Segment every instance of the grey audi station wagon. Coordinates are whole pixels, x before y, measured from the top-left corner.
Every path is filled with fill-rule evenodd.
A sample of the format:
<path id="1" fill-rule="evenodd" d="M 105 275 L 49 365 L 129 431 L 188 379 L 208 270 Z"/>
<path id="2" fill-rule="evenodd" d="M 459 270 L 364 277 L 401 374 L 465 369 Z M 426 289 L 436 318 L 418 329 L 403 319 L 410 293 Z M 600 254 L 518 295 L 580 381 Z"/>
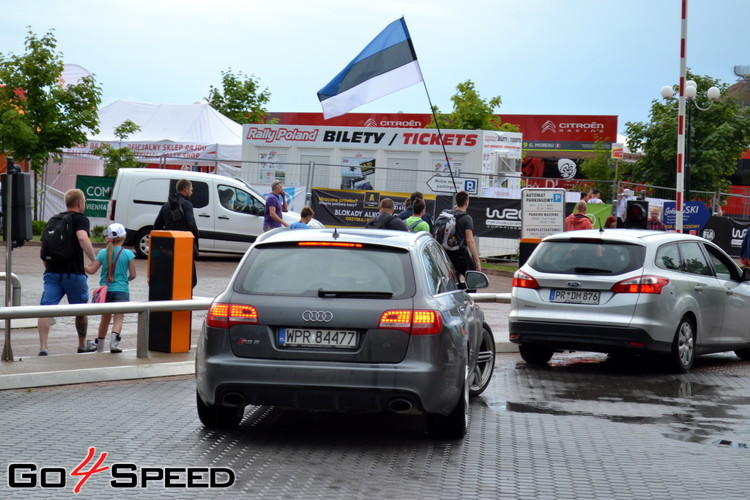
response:
<path id="1" fill-rule="evenodd" d="M 482 311 L 465 289 L 484 289 L 489 283 L 484 273 L 469 271 L 462 284 L 441 246 L 427 233 L 339 228 L 294 230 L 282 228 L 263 234 L 246 253 L 226 288 L 213 302 L 201 333 L 196 354 L 197 408 L 200 420 L 207 427 L 239 426 L 246 405 L 353 412 L 368 411 L 426 415 L 427 430 L 435 436 L 463 438 L 468 424 L 469 397 L 481 394 L 490 382 L 494 367 L 496 343 Z"/>

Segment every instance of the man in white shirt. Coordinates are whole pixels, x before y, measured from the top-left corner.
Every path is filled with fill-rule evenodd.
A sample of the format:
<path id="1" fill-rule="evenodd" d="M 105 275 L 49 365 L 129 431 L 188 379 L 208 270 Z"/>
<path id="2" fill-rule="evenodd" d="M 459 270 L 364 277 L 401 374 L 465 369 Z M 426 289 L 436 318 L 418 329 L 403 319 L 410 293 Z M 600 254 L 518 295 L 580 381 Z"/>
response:
<path id="1" fill-rule="evenodd" d="M 590 192 L 589 194 L 589 198 L 586 203 L 602 204 L 604 202 L 600 198 L 601 191 L 597 188 L 593 188 Z"/>
<path id="2" fill-rule="evenodd" d="M 630 200 L 635 199 L 631 190 L 626 187 L 620 194 L 618 198 L 618 202 L 616 212 L 616 216 L 620 221 L 624 223 L 627 206 L 627 202 Z"/>

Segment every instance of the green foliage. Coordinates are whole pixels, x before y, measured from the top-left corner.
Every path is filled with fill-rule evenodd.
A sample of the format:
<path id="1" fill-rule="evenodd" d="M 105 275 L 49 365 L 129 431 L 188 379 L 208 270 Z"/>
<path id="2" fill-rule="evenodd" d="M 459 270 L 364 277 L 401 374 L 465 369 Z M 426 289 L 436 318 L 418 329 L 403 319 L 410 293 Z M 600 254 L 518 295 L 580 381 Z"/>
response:
<path id="1" fill-rule="evenodd" d="M 41 235 L 43 231 L 46 226 L 46 222 L 45 221 L 37 220 L 33 220 L 32 223 L 32 234 L 36 236 L 41 236 Z"/>
<path id="2" fill-rule="evenodd" d="M 211 106 L 225 116 L 241 124 L 248 123 L 259 123 L 264 122 L 264 117 L 267 111 L 264 107 L 270 99 L 270 92 L 266 89 L 260 90 L 258 78 L 251 76 L 247 76 L 240 72 L 235 75 L 230 68 L 222 74 L 222 84 L 221 88 L 210 86 L 209 95 L 206 99 Z"/>
<path id="3" fill-rule="evenodd" d="M 141 130 L 139 126 L 130 120 L 126 120 L 116 127 L 114 131 L 115 136 L 120 139 L 120 147 L 116 148 L 109 144 L 102 144 L 98 147 L 92 150 L 92 154 L 103 157 L 105 161 L 104 176 L 109 177 L 113 177 L 117 175 L 117 171 L 121 168 L 131 168 L 143 166 L 136 158 L 130 147 L 122 147 L 121 142 L 131 134 Z"/>
<path id="4" fill-rule="evenodd" d="M 21 56 L 0 54 L 0 81 L 5 86 L 0 88 L 0 151 L 18 159 L 30 159 L 34 171 L 41 173 L 46 165 L 50 155 L 61 158 L 62 150 L 87 141 L 87 131 L 98 133 L 98 107 L 101 101 L 101 90 L 92 77 L 84 77 L 80 83 L 63 87 L 59 81 L 63 68 L 62 55 L 56 51 L 57 42 L 51 32 L 39 38 L 30 30 L 25 41 L 25 53 Z"/>
<path id="5" fill-rule="evenodd" d="M 471 130 L 494 130 L 512 132 L 519 132 L 519 127 L 508 123 L 502 123 L 500 118 L 494 114 L 495 109 L 500 107 L 502 103 L 500 96 L 492 97 L 489 101 L 482 99 L 476 89 L 471 79 L 457 85 L 457 93 L 450 98 L 453 103 L 453 112 L 449 114 L 441 114 L 437 106 L 433 106 L 434 115 L 439 119 L 436 124 L 434 116 L 427 128 L 436 128 L 437 124 L 441 128 Z"/>
<path id="6" fill-rule="evenodd" d="M 91 228 L 91 240 L 95 242 L 100 242 L 104 241 L 104 236 L 105 226 L 98 225 Z"/>
<path id="7" fill-rule="evenodd" d="M 708 76 L 699 76 L 688 72 L 688 79 L 697 82 L 699 93 L 695 101 L 703 109 L 711 103 L 704 93 L 713 85 L 721 90 L 723 96 L 706 111 L 697 110 L 694 104 L 687 102 L 691 115 L 690 136 L 691 147 L 690 176 L 690 191 L 725 191 L 729 184 L 729 177 L 735 172 L 737 161 L 750 143 L 750 109 L 741 107 L 737 100 L 725 95 L 728 85 Z M 653 99 L 650 114 L 650 122 L 626 122 L 626 132 L 629 148 L 634 151 L 642 149 L 643 155 L 633 167 L 630 174 L 633 180 L 654 185 L 670 187 L 676 185 L 677 113 L 677 98 L 665 102 Z"/>
<path id="8" fill-rule="evenodd" d="M 600 181 L 609 181 L 611 182 L 595 182 L 587 183 L 582 190 L 588 191 L 590 189 L 596 187 L 601 191 L 601 200 L 608 200 L 611 194 L 612 188 L 611 181 L 618 180 L 614 177 L 623 178 L 623 173 L 628 174 L 628 164 L 611 159 L 611 145 L 607 142 L 597 142 L 594 149 L 595 157 L 583 160 L 580 166 L 582 173 L 589 179 Z"/>

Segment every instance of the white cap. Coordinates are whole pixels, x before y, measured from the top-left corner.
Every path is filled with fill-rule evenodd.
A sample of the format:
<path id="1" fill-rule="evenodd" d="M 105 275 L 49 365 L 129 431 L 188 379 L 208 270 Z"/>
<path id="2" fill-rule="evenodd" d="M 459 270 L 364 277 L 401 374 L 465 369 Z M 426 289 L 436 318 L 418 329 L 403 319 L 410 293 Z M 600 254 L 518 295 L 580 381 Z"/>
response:
<path id="1" fill-rule="evenodd" d="M 109 239 L 113 239 L 123 237 L 126 235 L 126 231 L 123 225 L 119 223 L 113 223 L 107 227 L 106 234 Z"/>
<path id="2" fill-rule="evenodd" d="M 627 188 L 625 188 L 622 193 L 623 195 L 628 196 L 632 196 L 632 194 L 633 194 L 631 190 Z"/>

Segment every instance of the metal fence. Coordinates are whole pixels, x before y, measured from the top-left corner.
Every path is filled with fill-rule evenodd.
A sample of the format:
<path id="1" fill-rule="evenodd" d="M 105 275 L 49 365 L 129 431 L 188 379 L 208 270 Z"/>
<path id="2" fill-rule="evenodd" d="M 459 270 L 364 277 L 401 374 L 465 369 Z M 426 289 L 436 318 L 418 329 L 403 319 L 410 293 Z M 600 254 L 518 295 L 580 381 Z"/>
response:
<path id="1" fill-rule="evenodd" d="M 276 179 L 282 179 L 287 186 L 305 188 L 309 194 L 310 188 L 368 190 L 410 193 L 414 191 L 433 194 L 426 183 L 436 172 L 419 169 L 417 157 L 391 158 L 387 164 L 368 165 L 363 157 L 363 164 L 344 165 L 327 163 L 327 155 L 303 155 L 299 163 L 278 161 L 272 156 L 266 161 L 216 160 L 193 160 L 177 157 L 136 157 L 147 164 L 217 173 L 241 178 L 248 183 L 261 189 Z M 594 187 L 602 190 L 602 198 L 606 203 L 615 200 L 622 189 L 627 188 L 646 197 L 670 201 L 676 200 L 676 190 L 672 187 L 657 186 L 629 181 L 520 177 L 481 173 L 467 173 L 459 171 L 455 175 L 476 178 L 479 186 L 477 195 L 502 198 L 520 198 L 520 187 L 558 187 L 573 191 L 585 192 Z M 89 156 L 74 158 L 66 157 L 64 164 L 49 162 L 45 184 L 63 192 L 75 186 L 75 174 L 94 175 L 101 170 L 102 161 Z M 750 219 L 750 195 L 698 191 L 692 190 L 687 200 L 704 201 L 713 213 L 721 213 L 743 219 Z M 448 176 L 445 171 L 436 174 Z M 727 202 L 732 211 L 727 211 Z"/>

